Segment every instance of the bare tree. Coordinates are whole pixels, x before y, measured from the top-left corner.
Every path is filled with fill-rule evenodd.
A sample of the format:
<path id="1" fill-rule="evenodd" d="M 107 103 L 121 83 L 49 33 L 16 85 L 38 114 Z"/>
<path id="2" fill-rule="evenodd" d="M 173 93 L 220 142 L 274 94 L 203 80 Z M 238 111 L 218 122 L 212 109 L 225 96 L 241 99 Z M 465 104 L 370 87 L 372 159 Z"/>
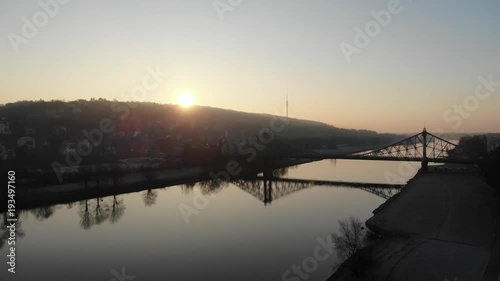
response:
<path id="1" fill-rule="evenodd" d="M 361 274 L 361 266 L 360 262 L 356 253 L 361 249 L 366 246 L 366 234 L 364 229 L 363 224 L 359 219 L 352 217 L 348 218 L 350 219 L 339 220 L 339 233 L 332 233 L 332 237 L 338 257 L 342 262 L 352 258 L 353 270 L 355 274 Z"/>

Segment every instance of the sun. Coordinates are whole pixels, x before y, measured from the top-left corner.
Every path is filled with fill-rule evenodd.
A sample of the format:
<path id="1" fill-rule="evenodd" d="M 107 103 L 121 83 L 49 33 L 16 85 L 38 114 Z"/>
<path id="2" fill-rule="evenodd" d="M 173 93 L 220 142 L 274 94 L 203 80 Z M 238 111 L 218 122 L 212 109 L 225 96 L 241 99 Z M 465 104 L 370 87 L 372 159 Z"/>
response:
<path id="1" fill-rule="evenodd" d="M 183 107 L 189 107 L 193 105 L 194 103 L 194 98 L 192 94 L 188 93 L 184 92 L 186 93 L 182 93 L 177 96 L 177 103 Z"/>

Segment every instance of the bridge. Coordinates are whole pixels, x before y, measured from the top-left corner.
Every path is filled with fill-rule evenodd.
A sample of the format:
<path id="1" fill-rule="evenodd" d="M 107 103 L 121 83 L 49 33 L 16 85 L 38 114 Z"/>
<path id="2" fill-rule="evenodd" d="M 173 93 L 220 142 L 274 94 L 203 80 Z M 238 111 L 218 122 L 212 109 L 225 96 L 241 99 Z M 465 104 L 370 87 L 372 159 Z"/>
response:
<path id="1" fill-rule="evenodd" d="M 316 180 L 277 178 L 255 177 L 253 180 L 232 180 L 231 183 L 248 193 L 266 205 L 272 202 L 299 191 L 310 188 L 314 186 L 325 186 L 351 188 L 359 189 L 373 194 L 387 200 L 399 191 L 404 185 L 395 185 L 372 183 L 361 183 L 336 181 Z"/>
<path id="2" fill-rule="evenodd" d="M 428 170 L 428 163 L 451 163 L 474 164 L 479 164 L 482 160 L 473 153 L 469 153 L 463 148 L 446 140 L 428 132 L 424 128 L 422 132 L 390 145 L 376 149 L 359 151 L 348 153 L 341 153 L 335 154 L 331 153 L 303 152 L 293 155 L 267 155 L 266 158 L 271 159 L 289 158 L 304 159 L 342 159 L 365 160 L 396 161 L 412 161 L 421 162 L 423 172 Z"/>

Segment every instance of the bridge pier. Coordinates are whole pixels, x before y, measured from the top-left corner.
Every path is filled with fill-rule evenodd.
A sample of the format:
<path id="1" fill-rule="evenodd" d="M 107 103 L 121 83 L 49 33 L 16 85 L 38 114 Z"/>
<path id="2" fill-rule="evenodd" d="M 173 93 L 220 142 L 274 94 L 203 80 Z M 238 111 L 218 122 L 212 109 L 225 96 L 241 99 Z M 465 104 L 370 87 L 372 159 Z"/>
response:
<path id="1" fill-rule="evenodd" d="M 264 204 L 266 205 L 271 203 L 273 199 L 272 196 L 272 186 L 273 174 L 273 170 L 271 167 L 271 165 L 267 165 L 267 166 L 263 172 L 264 184 L 263 189 L 264 187 L 263 193 L 264 191 Z"/>
<path id="2" fill-rule="evenodd" d="M 427 148 L 427 132 L 425 126 L 422 133 L 423 157 L 422 155 L 421 170 L 423 173 L 428 172 L 428 167 Z"/>
<path id="3" fill-rule="evenodd" d="M 267 169 L 263 171 L 263 174 L 264 178 L 268 179 L 272 179 L 273 177 L 273 170 L 269 169 Z"/>
<path id="4" fill-rule="evenodd" d="M 421 163 L 421 171 L 425 173 L 428 172 L 428 161 L 424 160 L 426 161 L 423 160 Z"/>
<path id="5" fill-rule="evenodd" d="M 273 190 L 272 184 L 272 180 L 270 179 L 268 180 L 264 179 L 264 204 L 266 205 L 271 203 L 273 199 L 272 196 L 272 188 Z"/>
<path id="6" fill-rule="evenodd" d="M 291 158 L 302 159 L 314 159 L 318 160 L 333 159 L 373 160 L 388 161 L 404 161 L 421 162 L 421 172 L 428 172 L 428 166 L 429 162 L 438 163 L 451 163 L 478 164 L 484 161 L 478 157 L 472 157 L 464 154 L 465 149 L 433 134 L 428 132 L 425 127 L 422 132 L 390 145 L 376 149 L 369 149 L 369 147 L 355 151 L 340 153 L 323 153 L 312 151 L 295 155 L 267 156 L 271 159 Z M 451 150 L 455 152 L 450 154 Z"/>

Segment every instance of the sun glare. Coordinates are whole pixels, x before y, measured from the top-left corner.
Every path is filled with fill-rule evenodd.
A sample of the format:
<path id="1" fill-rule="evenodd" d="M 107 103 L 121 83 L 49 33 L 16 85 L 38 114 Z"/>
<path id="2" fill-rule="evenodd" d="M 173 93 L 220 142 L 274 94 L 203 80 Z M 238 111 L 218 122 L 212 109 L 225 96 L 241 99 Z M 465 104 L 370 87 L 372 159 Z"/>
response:
<path id="1" fill-rule="evenodd" d="M 193 105 L 194 103 L 194 98 L 192 94 L 188 93 L 181 93 L 181 94 L 177 96 L 177 103 L 183 107 L 189 107 Z"/>

